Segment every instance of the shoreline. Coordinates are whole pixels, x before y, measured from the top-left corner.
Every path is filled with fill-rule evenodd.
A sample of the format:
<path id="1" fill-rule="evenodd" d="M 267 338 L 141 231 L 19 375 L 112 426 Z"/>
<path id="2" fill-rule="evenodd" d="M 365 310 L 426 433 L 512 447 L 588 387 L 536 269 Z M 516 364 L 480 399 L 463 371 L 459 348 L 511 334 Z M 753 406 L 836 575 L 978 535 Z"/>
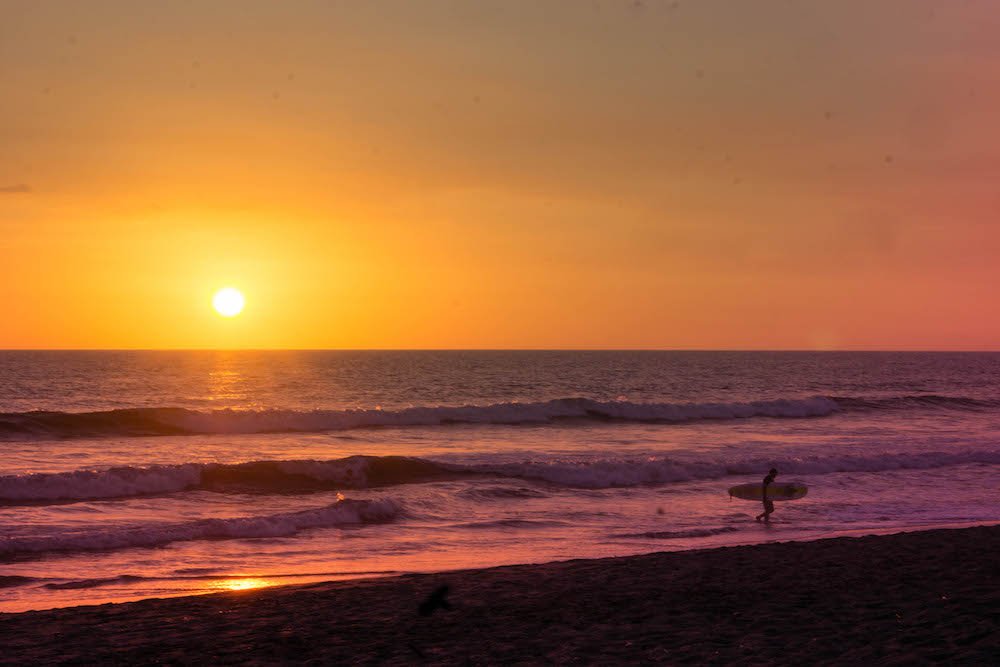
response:
<path id="1" fill-rule="evenodd" d="M 222 593 L 231 590 L 256 590 L 298 587 L 329 583 L 357 582 L 381 578 L 390 578 L 414 575 L 430 575 L 461 571 L 486 570 L 519 565 L 545 565 L 563 562 L 623 558 L 661 553 L 700 551 L 788 542 L 808 542 L 845 537 L 858 537 L 895 534 L 1000 525 L 1000 520 L 992 521 L 967 521 L 912 525 L 847 529 L 811 533 L 791 532 L 766 539 L 749 539 L 726 535 L 700 540 L 700 544 L 679 545 L 663 545 L 659 549 L 614 555 L 581 555 L 576 557 L 521 562 L 473 563 L 445 569 L 423 570 L 408 570 L 404 569 L 364 572 L 300 573 L 272 575 L 203 575 L 181 578 L 210 581 L 223 580 L 229 582 L 248 581 L 254 583 L 244 588 L 213 587 L 206 589 L 193 588 L 179 592 L 164 592 L 160 595 L 108 597 L 80 601 L 75 604 L 65 604 L 17 609 L 7 609 L 0 605 L 0 616 L 22 613 L 89 608 L 110 604 L 125 604 L 150 600 L 162 600 L 193 597 Z M 766 529 L 769 524 L 757 524 Z M 779 518 L 777 525 L 785 525 Z"/>
<path id="2" fill-rule="evenodd" d="M 122 603 L 0 614 L 0 665 L 57 662 L 199 663 L 207 661 L 273 663 L 310 660 L 353 663 L 638 662 L 722 662 L 803 660 L 809 662 L 915 661 L 990 662 L 1000 654 L 1000 587 L 994 555 L 1000 550 L 1000 525 L 978 526 L 654 553 L 642 555 L 306 584 Z M 423 616 L 417 610 L 431 592 L 445 583 L 451 588 L 447 598 L 455 608 Z"/>

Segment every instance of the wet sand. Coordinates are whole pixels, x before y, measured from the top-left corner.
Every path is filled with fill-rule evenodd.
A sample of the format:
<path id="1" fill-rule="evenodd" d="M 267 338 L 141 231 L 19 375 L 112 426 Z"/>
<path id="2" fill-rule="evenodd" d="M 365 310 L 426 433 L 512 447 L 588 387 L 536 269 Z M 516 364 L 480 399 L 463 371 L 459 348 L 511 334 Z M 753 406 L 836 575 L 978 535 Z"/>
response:
<path id="1" fill-rule="evenodd" d="M 76 663 L 179 664 L 312 662 L 316 664 L 454 664 L 765 663 L 908 664 L 912 663 L 997 664 L 1000 655 L 1000 526 L 993 526 L 657 554 L 286 587 L 119 604 L 0 615 L 0 664 Z M 422 616 L 417 610 L 431 592 L 446 582 L 452 608 Z"/>

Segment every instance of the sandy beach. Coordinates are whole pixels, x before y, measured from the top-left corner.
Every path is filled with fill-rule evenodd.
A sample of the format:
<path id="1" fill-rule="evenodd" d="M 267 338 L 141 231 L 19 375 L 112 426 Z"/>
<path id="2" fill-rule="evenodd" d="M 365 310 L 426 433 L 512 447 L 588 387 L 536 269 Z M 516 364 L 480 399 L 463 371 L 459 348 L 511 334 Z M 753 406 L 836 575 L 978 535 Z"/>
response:
<path id="1" fill-rule="evenodd" d="M 1000 580 L 996 556 L 1000 542 L 1000 526 L 770 544 L 397 577 L 388 579 L 305 585 L 0 616 L 0 664 L 88 663 L 169 664 L 316 662 L 330 664 L 440 663 L 444 664 L 661 662 L 897 664 L 928 661 L 987 665 L 1000 657 Z M 447 599 L 453 608 L 422 615 L 417 610 L 428 595 L 444 583 L 450 587 Z"/>

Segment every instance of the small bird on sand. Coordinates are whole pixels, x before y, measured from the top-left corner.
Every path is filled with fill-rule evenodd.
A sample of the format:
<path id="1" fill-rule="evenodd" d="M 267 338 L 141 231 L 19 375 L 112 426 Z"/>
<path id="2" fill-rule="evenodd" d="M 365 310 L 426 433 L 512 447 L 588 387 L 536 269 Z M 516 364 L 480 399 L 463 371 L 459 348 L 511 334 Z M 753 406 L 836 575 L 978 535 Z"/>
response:
<path id="1" fill-rule="evenodd" d="M 439 608 L 446 610 L 451 610 L 452 606 L 447 599 L 450 588 L 446 583 L 435 589 L 418 607 L 418 611 L 421 616 L 430 616 Z"/>

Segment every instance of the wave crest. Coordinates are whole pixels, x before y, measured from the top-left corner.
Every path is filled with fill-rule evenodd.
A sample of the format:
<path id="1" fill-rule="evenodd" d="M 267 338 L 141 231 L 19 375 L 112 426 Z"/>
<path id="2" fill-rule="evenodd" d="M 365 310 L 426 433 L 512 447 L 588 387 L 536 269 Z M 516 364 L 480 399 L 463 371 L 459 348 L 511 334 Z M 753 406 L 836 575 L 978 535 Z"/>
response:
<path id="1" fill-rule="evenodd" d="M 387 522 L 396 518 L 401 510 L 400 505 L 391 499 L 365 500 L 344 499 L 325 507 L 271 515 L 218 519 L 205 519 L 181 523 L 145 525 L 63 532 L 53 535 L 0 538 L 0 557 L 11 558 L 32 554 L 61 551 L 86 551 L 159 546 L 178 541 L 275 537 L 288 537 L 307 529 Z"/>
<path id="2" fill-rule="evenodd" d="M 7 440 L 180 435 L 321 432 L 373 427 L 442 426 L 454 424 L 493 424 L 500 425 L 543 424 L 569 420 L 675 423 L 710 420 L 734 420 L 760 417 L 779 418 L 804 418 L 828 416 L 839 412 L 923 409 L 976 411 L 1000 408 L 1000 399 L 924 394 L 878 397 L 820 396 L 740 402 L 658 402 L 602 401 L 586 398 L 563 398 L 537 402 L 511 402 L 482 405 L 448 406 L 417 406 L 391 410 L 361 409 L 298 411 L 290 410 L 241 410 L 227 409 L 207 411 L 167 407 L 121 409 L 95 412 L 42 412 L 0 413 L 0 439 Z"/>
<path id="3" fill-rule="evenodd" d="M 793 418 L 827 416 L 839 410 L 837 401 L 818 396 L 810 398 L 724 403 L 643 403 L 624 401 L 600 401 L 584 398 L 568 398 L 539 402 L 514 402 L 485 405 L 447 406 L 421 406 L 392 410 L 370 409 L 298 411 L 284 410 L 231 410 L 201 411 L 178 408 L 140 408 L 81 413 L 33 412 L 0 414 L 0 436 L 7 439 L 32 438 L 57 438 L 64 439 L 109 436 L 148 436 L 198 434 L 234 434 L 331 431 L 380 426 L 438 426 L 452 424 L 541 424 L 574 419 L 643 422 L 676 422 L 741 419 L 756 417 Z"/>
<path id="4" fill-rule="evenodd" d="M 841 472 L 874 472 L 904 469 L 927 469 L 966 464 L 1000 464 L 1000 451 L 969 451 L 795 456 L 785 459 L 750 457 L 735 460 L 706 456 L 702 458 L 657 457 L 601 459 L 582 462 L 543 460 L 504 463 L 450 464 L 417 458 L 394 456 L 359 456 L 323 461 L 256 461 L 234 464 L 187 464 L 141 468 L 124 467 L 100 471 L 81 471 L 0 477 L 0 504 L 13 505 L 72 502 L 196 490 L 230 493 L 307 493 L 326 490 L 367 488 L 474 477 L 512 478 L 574 488 L 606 488 L 663 485 L 680 482 L 717 479 L 735 475 L 756 475 L 763 469 L 776 466 L 784 474 L 818 475 Z M 538 489 L 484 486 L 461 491 L 462 498 L 491 502 L 500 499 L 545 497 Z"/>
<path id="5" fill-rule="evenodd" d="M 699 460 L 682 460 L 663 457 L 653 457 L 637 460 L 609 459 L 576 463 L 553 461 L 533 461 L 517 463 L 475 465 L 471 467 L 479 472 L 546 482 L 560 486 L 596 489 L 621 487 L 652 486 L 672 483 L 716 479 L 737 475 L 754 475 L 771 467 L 777 468 L 784 474 L 801 474 L 818 475 L 842 472 L 875 472 L 906 469 L 930 469 L 963 464 L 1000 464 L 1000 451 L 979 451 L 904 453 L 799 457 L 786 459 L 750 458 L 739 460 L 723 460 L 707 458 Z"/>
<path id="6" fill-rule="evenodd" d="M 455 467 L 416 458 L 393 456 L 376 457 L 360 455 L 334 460 L 253 461 L 233 464 L 195 463 L 141 467 L 123 466 L 100 471 L 84 470 L 60 473 L 38 473 L 23 475 L 0 476 L 0 504 L 31 504 L 51 502 L 66 502 L 171 493 L 199 489 L 222 492 L 243 493 L 299 493 L 334 489 L 365 488 L 447 478 L 460 474 Z"/>

